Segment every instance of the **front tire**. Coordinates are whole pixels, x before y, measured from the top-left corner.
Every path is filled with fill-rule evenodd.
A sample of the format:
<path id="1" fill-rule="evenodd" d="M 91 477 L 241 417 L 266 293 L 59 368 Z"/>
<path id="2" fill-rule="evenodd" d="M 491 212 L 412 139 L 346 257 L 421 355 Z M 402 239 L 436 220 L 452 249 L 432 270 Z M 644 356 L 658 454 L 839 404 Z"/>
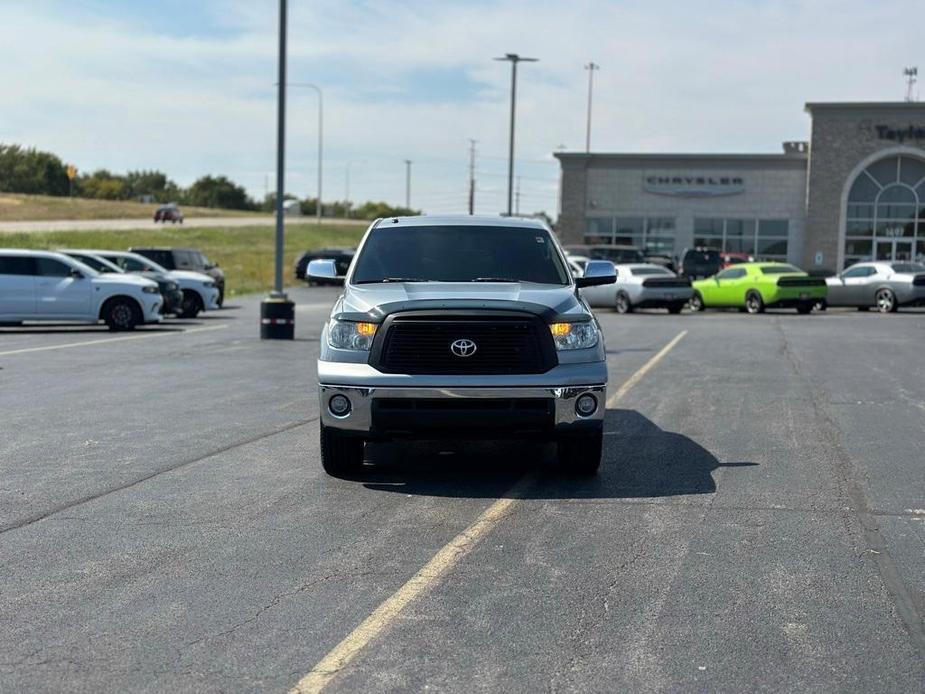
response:
<path id="1" fill-rule="evenodd" d="M 591 433 L 559 437 L 557 444 L 557 461 L 560 468 L 565 472 L 576 475 L 585 476 L 595 475 L 598 471 L 601 463 L 603 438 L 603 429 Z"/>
<path id="2" fill-rule="evenodd" d="M 765 306 L 761 295 L 755 291 L 750 291 L 746 297 L 746 306 L 745 306 L 747 313 L 754 315 L 762 313 L 765 311 Z"/>
<path id="3" fill-rule="evenodd" d="M 183 299 L 180 307 L 179 318 L 194 318 L 204 309 L 202 300 L 196 292 L 192 290 L 183 290 Z"/>
<path id="4" fill-rule="evenodd" d="M 342 432 L 320 424 L 320 443 L 321 463 L 324 470 L 328 475 L 335 477 L 342 477 L 354 474 L 362 468 L 364 455 L 365 443 L 362 438 L 346 435 Z"/>
<path id="5" fill-rule="evenodd" d="M 103 311 L 103 318 L 110 331 L 132 331 L 141 321 L 141 317 L 140 310 L 135 302 L 127 298 L 117 298 L 109 301 Z"/>
<path id="6" fill-rule="evenodd" d="M 876 307 L 879 313 L 892 313 L 897 311 L 898 306 L 895 294 L 891 289 L 884 288 L 877 291 L 876 298 Z"/>
<path id="7" fill-rule="evenodd" d="M 619 292 L 616 297 L 615 306 L 617 313 L 622 314 L 633 313 L 633 307 L 628 295 L 623 292 Z"/>
<path id="8" fill-rule="evenodd" d="M 692 311 L 696 312 L 700 312 L 704 311 L 705 307 L 702 295 L 696 290 L 689 301 L 689 305 Z"/>

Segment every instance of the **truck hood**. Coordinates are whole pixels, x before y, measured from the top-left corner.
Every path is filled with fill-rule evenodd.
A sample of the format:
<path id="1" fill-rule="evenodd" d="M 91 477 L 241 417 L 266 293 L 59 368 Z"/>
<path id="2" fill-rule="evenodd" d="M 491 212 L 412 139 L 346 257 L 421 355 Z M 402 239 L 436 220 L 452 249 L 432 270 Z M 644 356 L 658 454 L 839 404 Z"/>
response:
<path id="1" fill-rule="evenodd" d="M 380 318 L 397 311 L 437 309 L 487 309 L 527 311 L 538 315 L 547 314 L 559 315 L 572 314 L 576 317 L 587 316 L 588 312 L 572 286 L 554 286 L 529 283 L 474 283 L 470 282 L 454 283 L 449 282 L 403 283 L 372 284 L 348 286 L 342 298 L 334 308 L 334 314 L 364 314 L 373 318 Z"/>

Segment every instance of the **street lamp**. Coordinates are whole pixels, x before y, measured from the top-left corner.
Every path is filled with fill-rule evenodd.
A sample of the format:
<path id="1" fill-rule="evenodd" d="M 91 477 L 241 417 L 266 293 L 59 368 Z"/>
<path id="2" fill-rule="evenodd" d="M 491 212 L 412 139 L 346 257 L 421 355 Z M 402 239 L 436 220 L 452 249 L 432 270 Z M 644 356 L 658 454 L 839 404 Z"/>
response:
<path id="1" fill-rule="evenodd" d="M 406 192 L 405 207 L 410 211 L 410 200 L 411 178 L 411 169 L 412 161 L 405 159 L 404 162 L 406 166 Z"/>
<path id="2" fill-rule="evenodd" d="M 497 61 L 507 61 L 511 63 L 512 67 L 511 95 L 510 118 L 509 149 L 508 176 L 507 215 L 512 217 L 513 185 L 514 149 L 515 121 L 516 95 L 517 68 L 518 62 L 538 62 L 537 58 L 526 58 L 513 53 L 508 53 L 504 57 L 494 58 Z"/>
<path id="3" fill-rule="evenodd" d="M 349 217 L 350 199 L 350 170 L 352 164 L 361 164 L 365 163 L 365 160 L 351 160 L 346 162 L 345 173 L 345 217 Z"/>
<path id="4" fill-rule="evenodd" d="M 312 83 L 290 83 L 289 86 L 310 88 L 316 91 L 318 96 L 318 144 L 317 148 L 318 154 L 318 169 L 316 217 L 316 221 L 319 225 L 322 220 L 322 192 L 323 170 L 323 93 L 320 87 Z"/>
<path id="5" fill-rule="evenodd" d="M 594 70 L 599 70 L 601 67 L 592 61 L 583 67 L 588 71 L 589 75 L 588 92 L 587 117 L 586 138 L 586 153 L 590 153 L 591 122 L 592 108 L 593 78 Z"/>
<path id="6" fill-rule="evenodd" d="M 277 184 L 275 232 L 275 262 L 274 289 L 269 296 L 261 302 L 260 327 L 262 339 L 294 339 L 294 303 L 288 298 L 283 289 L 284 213 L 283 205 L 285 158 L 285 113 L 287 38 L 287 0 L 279 0 L 279 40 L 277 94 Z"/>

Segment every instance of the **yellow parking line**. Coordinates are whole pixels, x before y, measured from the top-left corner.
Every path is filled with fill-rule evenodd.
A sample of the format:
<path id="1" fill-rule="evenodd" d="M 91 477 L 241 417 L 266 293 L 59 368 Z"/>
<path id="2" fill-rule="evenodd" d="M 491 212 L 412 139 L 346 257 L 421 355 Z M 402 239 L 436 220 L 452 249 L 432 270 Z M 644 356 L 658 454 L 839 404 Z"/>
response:
<path id="1" fill-rule="evenodd" d="M 4 356 L 34 352 L 80 347 L 90 345 L 123 341 L 134 340 L 185 334 L 224 329 L 230 327 L 224 324 L 222 325 L 188 329 L 174 332 L 153 332 L 128 336 L 108 338 L 55 345 L 20 349 L 0 352 L 0 356 Z"/>
<path id="2" fill-rule="evenodd" d="M 528 474 L 517 482 L 507 491 L 505 496 L 492 503 L 476 520 L 441 549 L 417 573 L 381 604 L 304 676 L 298 681 L 290 694 L 313 694 L 321 691 L 371 642 L 394 621 L 403 608 L 436 584 L 487 534 L 504 518 L 509 514 L 525 488 L 534 481 L 534 475 Z M 686 330 L 676 336 L 627 380 L 607 402 L 608 408 L 615 404 L 685 336 Z"/>
<path id="3" fill-rule="evenodd" d="M 688 330 L 683 330 L 677 335 L 627 380 L 621 386 L 606 402 L 606 407 L 612 407 L 650 370 L 672 349 L 678 344 L 683 337 L 687 334 Z"/>

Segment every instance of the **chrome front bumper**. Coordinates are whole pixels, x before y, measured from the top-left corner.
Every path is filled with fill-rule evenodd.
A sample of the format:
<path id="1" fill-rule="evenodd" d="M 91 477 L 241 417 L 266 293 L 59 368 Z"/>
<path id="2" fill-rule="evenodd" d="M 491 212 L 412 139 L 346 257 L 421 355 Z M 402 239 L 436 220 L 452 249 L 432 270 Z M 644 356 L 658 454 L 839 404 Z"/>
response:
<path id="1" fill-rule="evenodd" d="M 540 386 L 532 387 L 366 387 L 319 384 L 320 411 L 321 421 L 325 426 L 355 432 L 370 432 L 373 428 L 373 402 L 377 399 L 432 399 L 436 400 L 457 399 L 550 399 L 554 401 L 554 426 L 557 430 L 599 422 L 603 422 L 606 408 L 606 384 L 553 387 Z M 577 398 L 587 393 L 594 395 L 599 404 L 593 415 L 579 416 L 575 407 Z M 348 415 L 341 417 L 336 416 L 330 411 L 329 403 L 332 397 L 338 394 L 344 395 L 350 400 L 351 408 Z"/>

